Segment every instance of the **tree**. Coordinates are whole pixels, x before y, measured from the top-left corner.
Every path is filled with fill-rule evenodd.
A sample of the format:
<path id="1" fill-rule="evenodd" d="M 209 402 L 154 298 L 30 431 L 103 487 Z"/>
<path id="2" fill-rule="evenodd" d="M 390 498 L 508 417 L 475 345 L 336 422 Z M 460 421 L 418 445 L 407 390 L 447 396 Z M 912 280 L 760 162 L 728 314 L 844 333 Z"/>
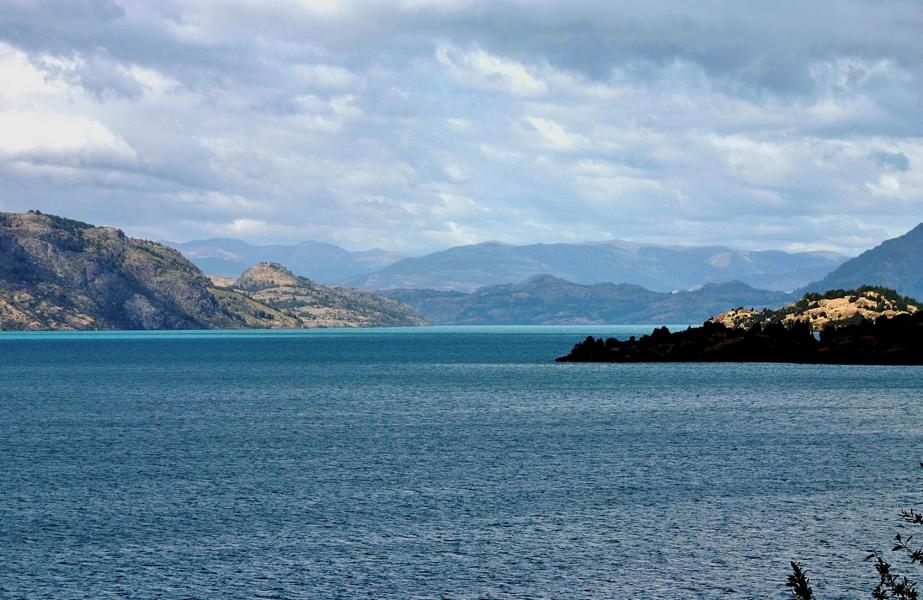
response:
<path id="1" fill-rule="evenodd" d="M 917 589 L 917 582 L 895 572 L 892 566 L 878 549 L 873 548 L 865 560 L 875 560 L 875 569 L 879 576 L 879 582 L 871 593 L 874 600 L 919 600 L 919 593 Z M 814 600 L 814 595 L 806 573 L 800 564 L 791 561 L 792 573 L 788 577 L 786 586 L 792 589 L 792 600 Z M 913 544 L 914 534 L 907 536 L 900 531 L 895 534 L 893 552 L 900 553 L 909 560 L 910 566 L 918 565 L 923 566 L 923 547 Z M 903 523 L 915 526 L 923 526 L 923 514 L 912 508 L 900 510 L 899 516 Z M 919 465 L 923 469 L 923 462 Z"/>

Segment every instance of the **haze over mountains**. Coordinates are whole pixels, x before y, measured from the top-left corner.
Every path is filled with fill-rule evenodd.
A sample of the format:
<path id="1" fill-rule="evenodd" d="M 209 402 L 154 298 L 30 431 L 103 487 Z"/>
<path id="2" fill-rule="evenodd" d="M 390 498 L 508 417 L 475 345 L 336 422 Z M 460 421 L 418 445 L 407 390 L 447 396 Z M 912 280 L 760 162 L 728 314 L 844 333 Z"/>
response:
<path id="1" fill-rule="evenodd" d="M 250 267 L 259 263 L 279 263 L 297 274 L 323 284 L 335 284 L 379 270 L 403 258 L 400 254 L 377 249 L 355 252 L 351 252 L 332 244 L 308 241 L 293 245 L 253 245 L 237 239 L 214 238 L 181 243 L 167 242 L 162 243 L 178 250 L 207 274 L 233 278 L 237 278 Z"/>
<path id="2" fill-rule="evenodd" d="M 743 251 L 721 246 L 671 246 L 612 241 L 586 244 L 540 244 L 517 246 L 498 243 L 488 243 L 458 247 L 420 257 L 401 260 L 371 275 L 350 281 L 351 285 L 373 289 L 426 288 L 442 290 L 471 291 L 484 286 L 522 282 L 535 275 L 546 274 L 580 284 L 605 283 L 632 283 L 654 291 L 665 292 L 694 288 L 705 284 L 737 280 L 762 289 L 790 291 L 826 274 L 845 260 L 841 255 L 818 252 L 792 254 L 781 251 Z"/>
<path id="3" fill-rule="evenodd" d="M 292 246 L 254 246 L 237 240 L 213 239 L 172 245 L 208 274 L 235 278 L 248 267 L 259 262 L 278 262 L 296 273 L 319 282 L 382 290 L 404 288 L 446 290 L 468 292 L 487 286 L 521 283 L 536 275 L 549 275 L 580 284 L 609 283 L 630 283 L 661 292 L 690 289 L 710 283 L 740 281 L 757 288 L 779 291 L 791 291 L 823 277 L 846 259 L 842 255 L 822 252 L 789 253 L 781 251 L 747 251 L 721 246 L 671 246 L 618 241 L 587 243 L 536 244 L 520 246 L 492 242 L 456 247 L 418 257 L 400 259 L 398 255 L 384 251 L 351 252 L 329 244 L 306 242 Z"/>

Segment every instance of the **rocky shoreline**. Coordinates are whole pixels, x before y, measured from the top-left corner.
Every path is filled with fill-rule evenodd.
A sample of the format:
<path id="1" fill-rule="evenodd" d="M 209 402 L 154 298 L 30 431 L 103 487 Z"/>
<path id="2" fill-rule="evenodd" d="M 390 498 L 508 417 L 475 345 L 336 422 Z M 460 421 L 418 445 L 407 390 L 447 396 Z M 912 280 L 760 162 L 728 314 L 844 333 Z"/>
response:
<path id="1" fill-rule="evenodd" d="M 816 336 L 807 323 L 798 322 L 787 325 L 776 323 L 764 327 L 757 324 L 749 329 L 728 327 L 720 322 L 709 321 L 702 326 L 672 333 L 665 327 L 655 329 L 650 335 L 624 340 L 589 337 L 576 345 L 568 355 L 557 358 L 556 362 L 752 362 L 867 365 L 923 365 L 923 313 L 885 317 L 839 326 L 827 326 Z"/>

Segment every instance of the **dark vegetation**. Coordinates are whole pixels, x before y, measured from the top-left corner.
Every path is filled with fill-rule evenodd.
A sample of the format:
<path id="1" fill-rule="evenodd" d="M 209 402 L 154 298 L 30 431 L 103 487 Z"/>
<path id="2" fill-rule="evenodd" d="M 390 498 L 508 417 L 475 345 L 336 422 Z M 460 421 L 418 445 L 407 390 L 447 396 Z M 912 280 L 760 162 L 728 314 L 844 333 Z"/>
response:
<path id="1" fill-rule="evenodd" d="M 672 333 L 665 327 L 655 329 L 651 334 L 625 341 L 589 337 L 574 346 L 570 354 L 558 358 L 557 362 L 777 362 L 828 364 L 923 364 L 923 312 L 912 315 L 899 315 L 892 318 L 879 318 L 873 322 L 864 319 L 854 324 L 826 327 L 817 339 L 806 323 L 795 323 L 789 326 L 776 323 L 764 327 L 756 325 L 749 329 L 729 328 L 720 323 L 708 322 L 702 326 Z"/>
<path id="2" fill-rule="evenodd" d="M 886 560 L 885 554 L 876 548 L 869 550 L 866 560 L 874 562 L 874 567 L 880 580 L 870 594 L 874 600 L 919 600 L 919 592 L 917 582 L 902 574 L 898 573 L 893 565 Z M 923 566 L 923 547 L 913 541 L 914 536 L 897 531 L 891 551 L 898 554 L 909 562 L 910 567 Z M 792 572 L 788 577 L 786 586 L 791 588 L 792 600 L 815 600 L 814 592 L 810 585 L 808 576 L 800 563 L 791 561 Z M 912 508 L 900 510 L 899 517 L 902 523 L 919 527 L 923 525 L 923 514 Z"/>

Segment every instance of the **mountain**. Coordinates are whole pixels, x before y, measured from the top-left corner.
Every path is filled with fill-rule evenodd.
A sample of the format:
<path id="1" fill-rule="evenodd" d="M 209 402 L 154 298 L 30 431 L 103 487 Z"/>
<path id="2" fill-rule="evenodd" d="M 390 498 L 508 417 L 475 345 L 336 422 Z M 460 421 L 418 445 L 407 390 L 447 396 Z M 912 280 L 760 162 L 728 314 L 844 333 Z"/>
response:
<path id="1" fill-rule="evenodd" d="M 900 315 L 913 315 L 921 310 L 919 303 L 911 298 L 902 296 L 892 289 L 877 287 L 866 286 L 851 290 L 832 290 L 823 294 L 813 293 L 806 294 L 796 302 L 777 310 L 746 308 L 739 308 L 714 316 L 710 321 L 720 323 L 728 327 L 749 329 L 757 325 L 764 327 L 776 323 L 789 326 L 795 323 L 807 323 L 812 330 L 819 331 L 830 325 L 841 326 L 866 320 L 873 321 L 881 317 L 890 318 Z"/>
<path id="2" fill-rule="evenodd" d="M 243 326 L 246 316 L 224 306 L 210 291 L 211 283 L 198 269 L 176 251 L 156 243 L 129 238 L 117 229 L 93 226 L 64 218 L 36 213 L 16 214 L 0 213 L 0 329 L 194 329 Z"/>
<path id="3" fill-rule="evenodd" d="M 493 242 L 452 248 L 420 257 L 403 259 L 372 274 L 349 280 L 350 285 L 372 289 L 393 289 L 400 288 L 450 290 L 468 292 L 487 286 L 522 282 L 534 275 L 547 274 L 581 284 L 612 282 L 630 283 L 661 292 L 694 288 L 710 282 L 740 281 L 752 286 L 772 290 L 793 290 L 828 273 L 845 259 L 839 255 L 819 252 L 789 253 L 778 251 L 743 251 L 721 246 L 706 247 L 649 245 L 617 241 L 588 244 L 541 244 L 518 246 Z"/>
<path id="4" fill-rule="evenodd" d="M 887 240 L 878 246 L 865 252 L 854 258 L 845 262 L 825 277 L 806 286 L 803 291 L 820 291 L 836 289 L 851 289 L 866 285 L 881 286 L 891 288 L 901 294 L 923 299 L 923 238 L 923 224 L 920 224 L 902 236 Z"/>
<path id="5" fill-rule="evenodd" d="M 272 262 L 282 264 L 297 274 L 325 284 L 334 284 L 382 269 L 401 259 L 401 255 L 377 249 L 352 253 L 335 245 L 309 241 L 293 245 L 252 245 L 236 239 L 215 238 L 181 243 L 169 242 L 163 243 L 180 251 L 205 273 L 224 277 L 237 278 L 249 267 L 257 263 Z"/>
<path id="6" fill-rule="evenodd" d="M 400 314 L 407 314 L 406 325 L 421 322 L 409 308 L 363 291 L 335 289 L 313 284 L 311 299 L 295 294 L 288 303 L 274 302 L 272 306 L 240 290 L 218 288 L 196 267 L 176 250 L 153 242 L 126 237 L 119 229 L 91 225 L 55 216 L 33 212 L 22 214 L 0 213 L 0 329 L 28 330 L 43 329 L 185 329 L 328 326 L 354 326 L 398 322 Z M 333 316 L 321 322 L 309 322 L 301 317 L 307 311 L 298 302 L 310 302 L 311 310 L 328 309 Z"/>
<path id="7" fill-rule="evenodd" d="M 698 323 L 719 312 L 744 305 L 780 306 L 793 297 L 783 292 L 758 290 L 739 282 L 706 285 L 697 290 L 672 293 L 654 292 L 637 285 L 608 283 L 581 285 L 548 275 L 530 277 L 523 283 L 483 287 L 471 293 L 407 289 L 391 290 L 382 292 L 411 306 L 432 324 L 582 324 Z"/>
<path id="8" fill-rule="evenodd" d="M 426 324 L 410 307 L 399 301 L 362 290 L 324 286 L 296 275 L 281 265 L 274 263 L 262 263 L 248 269 L 231 285 L 231 289 L 294 318 L 304 327 L 326 327 L 417 326 Z"/>

